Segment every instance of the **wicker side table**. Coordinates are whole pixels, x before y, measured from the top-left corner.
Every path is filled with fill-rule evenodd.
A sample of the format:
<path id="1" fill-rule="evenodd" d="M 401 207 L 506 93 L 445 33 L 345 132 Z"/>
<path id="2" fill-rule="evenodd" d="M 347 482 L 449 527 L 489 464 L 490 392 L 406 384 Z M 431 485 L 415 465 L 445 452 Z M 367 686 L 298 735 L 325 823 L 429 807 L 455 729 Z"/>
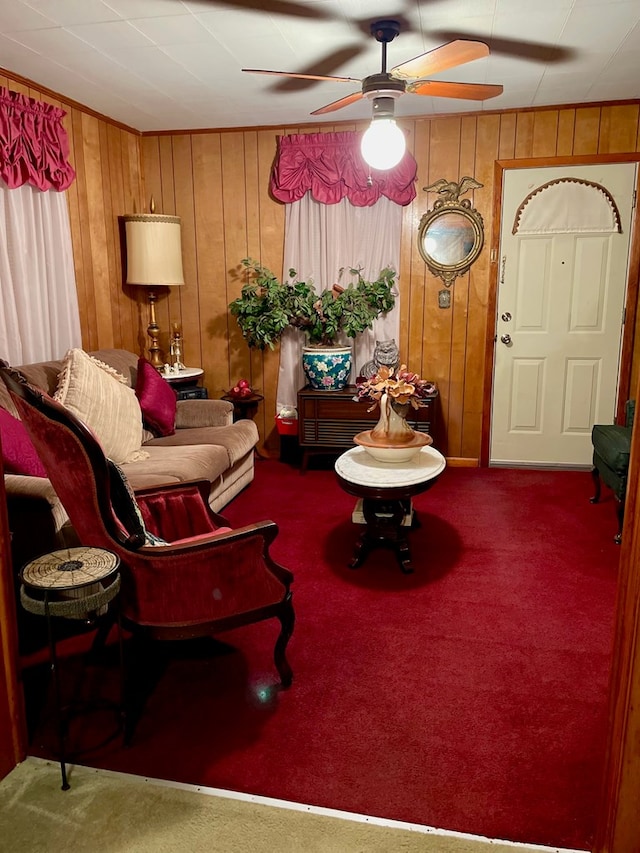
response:
<path id="1" fill-rule="evenodd" d="M 69 790 L 66 769 L 66 721 L 62 705 L 55 636 L 52 619 L 57 618 L 80 620 L 92 626 L 107 614 L 110 605 L 117 597 L 120 589 L 119 556 L 105 549 L 86 547 L 77 547 L 44 554 L 28 563 L 20 571 L 20 599 L 22 605 L 28 612 L 46 617 L 51 669 L 54 685 L 57 719 L 59 758 L 62 778 L 62 790 Z M 122 712 L 123 662 L 119 607 L 116 612 L 120 658 L 121 696 L 120 708 Z"/>

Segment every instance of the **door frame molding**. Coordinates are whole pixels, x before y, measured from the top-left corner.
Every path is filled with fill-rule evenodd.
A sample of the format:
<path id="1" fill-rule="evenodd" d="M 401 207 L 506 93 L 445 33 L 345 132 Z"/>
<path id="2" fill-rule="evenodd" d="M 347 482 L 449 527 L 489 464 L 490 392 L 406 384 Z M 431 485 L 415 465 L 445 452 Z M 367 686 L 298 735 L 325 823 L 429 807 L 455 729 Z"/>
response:
<path id="1" fill-rule="evenodd" d="M 567 157 L 496 160 L 494 166 L 494 175 L 490 261 L 489 289 L 487 303 L 482 428 L 480 460 L 480 467 L 487 467 L 490 459 L 490 441 L 494 363 L 495 353 L 497 294 L 500 271 L 500 241 L 502 225 L 502 192 L 504 172 L 511 169 L 550 168 L 565 166 L 611 164 L 635 162 L 640 164 L 640 153 L 612 155 L 590 155 Z M 623 331 L 617 412 L 618 418 L 623 419 L 625 402 L 631 395 L 632 363 L 638 302 L 640 267 L 640 215 L 633 215 L 629 257 L 629 268 L 625 304 L 625 322 Z M 636 177 L 636 197 L 640 199 L 640 168 Z"/>

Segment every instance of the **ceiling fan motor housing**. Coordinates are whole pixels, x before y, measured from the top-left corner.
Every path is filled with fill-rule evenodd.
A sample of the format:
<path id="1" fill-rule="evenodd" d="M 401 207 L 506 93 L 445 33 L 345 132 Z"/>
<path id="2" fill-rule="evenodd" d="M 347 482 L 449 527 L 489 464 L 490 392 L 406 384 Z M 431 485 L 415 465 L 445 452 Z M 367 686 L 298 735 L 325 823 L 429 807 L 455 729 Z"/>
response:
<path id="1" fill-rule="evenodd" d="M 376 96 L 384 94 L 390 97 L 398 97 L 405 92 L 406 86 L 406 81 L 394 79 L 388 73 L 379 73 L 367 77 L 363 80 L 362 87 L 362 94 L 368 97 Z"/>

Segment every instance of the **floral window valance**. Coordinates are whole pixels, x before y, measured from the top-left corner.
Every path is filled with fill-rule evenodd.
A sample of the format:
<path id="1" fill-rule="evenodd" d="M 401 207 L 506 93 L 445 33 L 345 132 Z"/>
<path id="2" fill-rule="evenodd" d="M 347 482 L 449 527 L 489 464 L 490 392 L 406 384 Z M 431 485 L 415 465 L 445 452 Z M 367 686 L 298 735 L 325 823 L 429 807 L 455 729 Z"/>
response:
<path id="1" fill-rule="evenodd" d="M 417 167 L 414 157 L 408 150 L 398 165 L 387 171 L 372 170 L 365 162 L 360 152 L 361 133 L 350 131 L 308 134 L 297 134 L 279 137 L 277 155 L 272 170 L 270 186 L 273 197 L 285 203 L 291 203 L 299 200 L 309 191 L 315 200 L 325 204 L 335 204 L 345 197 L 356 207 L 372 206 L 383 196 L 400 205 L 408 205 L 416 196 L 415 184 Z"/>
<path id="2" fill-rule="evenodd" d="M 532 234 L 594 232 L 604 233 L 621 232 L 620 214 L 616 203 L 610 193 L 604 186 L 587 180 L 571 177 L 553 180 L 538 187 L 529 194 L 520 205 L 516 213 L 512 230 L 513 234 Z"/>
<path id="3" fill-rule="evenodd" d="M 51 190 L 61 191 L 69 188 L 75 177 L 75 172 L 68 160 L 69 154 L 68 138 L 62 124 L 65 111 L 55 106 L 0 87 L 0 177 L 12 190 L 28 182 L 42 191 Z"/>

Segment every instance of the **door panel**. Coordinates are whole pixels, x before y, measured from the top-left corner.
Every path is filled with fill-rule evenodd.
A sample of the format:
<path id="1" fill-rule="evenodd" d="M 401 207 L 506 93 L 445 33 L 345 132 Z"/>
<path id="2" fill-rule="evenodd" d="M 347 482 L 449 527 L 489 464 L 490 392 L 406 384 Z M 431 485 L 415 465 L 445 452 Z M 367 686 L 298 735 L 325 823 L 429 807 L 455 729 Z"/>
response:
<path id="1" fill-rule="evenodd" d="M 554 465 L 590 465 L 591 456 L 591 428 L 594 422 L 613 422 L 616 403 L 623 311 L 626 286 L 635 163 L 597 166 L 506 170 L 501 241 L 502 273 L 498 293 L 490 458 L 491 464 Z M 533 189 L 559 177 L 576 177 L 604 185 L 614 198 L 620 212 L 623 233 L 571 233 L 511 234 L 515 215 L 521 203 Z"/>
<path id="2" fill-rule="evenodd" d="M 515 359 L 513 365 L 513 384 L 511 396 L 511 407 L 510 430 L 514 432 L 523 431 L 531 431 L 540 432 L 542 421 L 541 402 L 543 398 L 544 376 L 544 362 L 539 360 L 535 361 L 531 359 Z"/>
<path id="3" fill-rule="evenodd" d="M 600 373 L 601 361 L 593 359 L 567 359 L 567 372 L 564 393 L 564 398 L 562 432 L 565 434 L 569 433 L 584 434 L 586 430 L 590 434 L 594 419 L 593 402 L 597 397 L 597 393 L 600 382 Z"/>
<path id="4" fill-rule="evenodd" d="M 535 240 L 523 238 L 520 248 L 520 264 L 517 271 L 518 278 L 516 294 L 516 304 L 515 325 L 518 332 L 546 331 L 548 325 L 549 305 L 549 271 L 552 245 L 550 240 Z M 542 278 L 539 271 L 543 271 Z"/>

